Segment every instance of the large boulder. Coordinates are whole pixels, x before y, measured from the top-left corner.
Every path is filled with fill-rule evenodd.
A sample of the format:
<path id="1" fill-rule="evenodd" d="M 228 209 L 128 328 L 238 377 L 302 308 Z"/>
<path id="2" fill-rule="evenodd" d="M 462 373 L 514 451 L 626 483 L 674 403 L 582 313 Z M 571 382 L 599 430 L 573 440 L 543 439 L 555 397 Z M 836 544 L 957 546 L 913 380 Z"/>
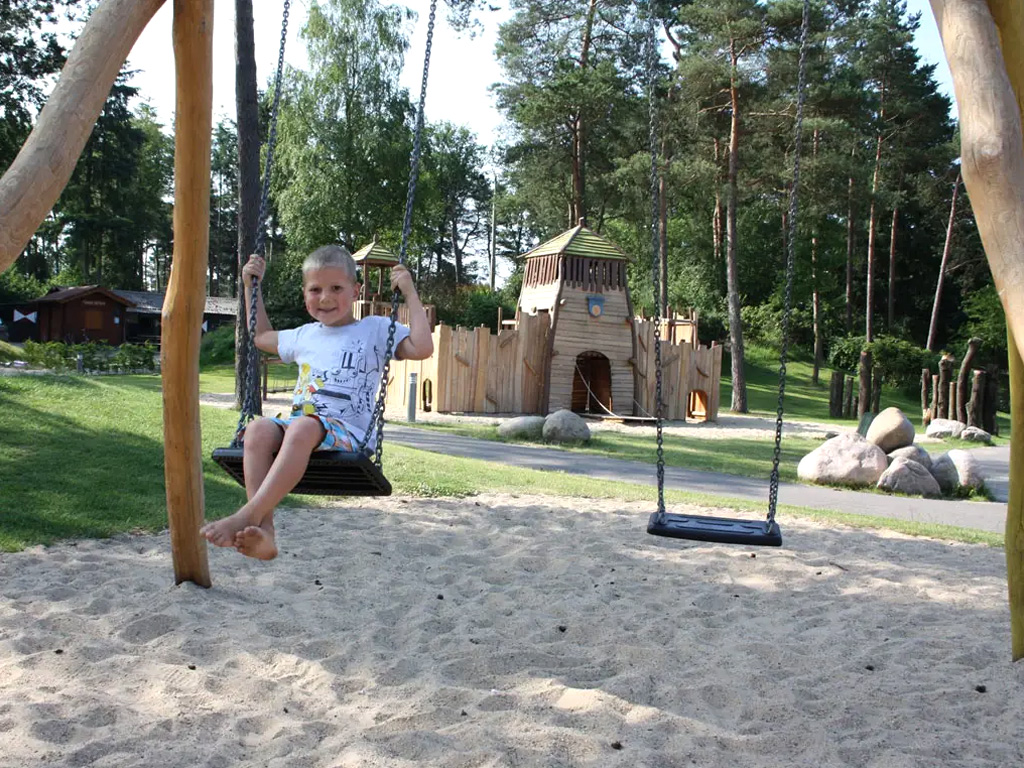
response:
<path id="1" fill-rule="evenodd" d="M 991 434 L 981 428 L 970 426 L 963 430 L 959 438 L 966 441 L 977 442 L 991 445 L 992 441 Z"/>
<path id="2" fill-rule="evenodd" d="M 959 487 L 978 489 L 984 485 L 984 478 L 980 464 L 977 460 L 969 451 L 954 449 L 934 459 L 930 470 L 944 493 L 952 493 Z"/>
<path id="3" fill-rule="evenodd" d="M 545 417 L 536 415 L 530 415 L 512 418 L 499 425 L 497 431 L 498 437 L 517 439 L 533 439 L 538 440 L 542 438 Z"/>
<path id="4" fill-rule="evenodd" d="M 543 439 L 550 442 L 574 442 L 589 441 L 591 435 L 589 428 L 583 419 L 575 413 L 565 408 L 548 415 L 545 419 L 542 431 Z"/>
<path id="5" fill-rule="evenodd" d="M 941 495 L 941 490 L 939 484 L 926 467 L 915 461 L 902 457 L 897 457 L 876 482 L 879 489 L 911 495 L 917 495 L 931 497 L 937 497 Z"/>
<path id="6" fill-rule="evenodd" d="M 923 448 L 917 445 L 911 445 L 889 452 L 888 457 L 891 466 L 892 462 L 899 458 L 904 458 L 914 461 L 930 470 L 932 463 L 931 455 Z"/>
<path id="7" fill-rule="evenodd" d="M 913 444 L 915 435 L 914 426 L 898 407 L 889 407 L 880 412 L 871 422 L 866 434 L 866 439 L 880 448 L 887 453 Z"/>
<path id="8" fill-rule="evenodd" d="M 942 438 L 955 438 L 959 437 L 967 426 L 965 423 L 956 420 L 946 419 L 934 419 L 929 424 L 926 430 L 927 437 Z"/>
<path id="9" fill-rule="evenodd" d="M 802 458 L 798 466 L 798 477 L 803 481 L 826 484 L 850 486 L 862 486 L 875 485 L 888 465 L 886 454 L 877 446 L 856 433 L 845 433 L 829 440 Z"/>

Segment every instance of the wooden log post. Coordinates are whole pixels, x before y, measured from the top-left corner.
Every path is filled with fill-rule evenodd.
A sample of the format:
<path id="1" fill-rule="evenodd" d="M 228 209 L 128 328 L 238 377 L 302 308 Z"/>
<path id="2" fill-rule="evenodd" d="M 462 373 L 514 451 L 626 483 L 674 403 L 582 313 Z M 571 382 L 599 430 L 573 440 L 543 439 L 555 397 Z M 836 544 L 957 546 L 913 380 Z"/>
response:
<path id="1" fill-rule="evenodd" d="M 929 368 L 923 368 L 921 378 L 921 396 L 922 424 L 926 429 L 932 418 L 929 402 L 929 392 L 931 380 L 931 373 Z"/>
<path id="2" fill-rule="evenodd" d="M 932 380 L 931 407 L 930 405 L 931 416 L 930 421 L 939 418 L 938 413 L 938 403 L 939 375 L 933 373 Z"/>
<path id="3" fill-rule="evenodd" d="M 860 353 L 858 372 L 859 387 L 858 392 L 857 419 L 860 419 L 864 414 L 870 410 L 872 393 L 871 389 L 872 357 L 871 353 L 865 350 Z"/>
<path id="4" fill-rule="evenodd" d="M 870 407 L 871 413 L 878 414 L 880 411 L 880 407 L 881 395 L 883 383 L 883 379 L 881 375 L 876 373 L 873 377 L 872 382 L 871 409 Z"/>
<path id="5" fill-rule="evenodd" d="M 949 385 L 949 394 L 948 398 L 950 414 L 950 418 L 958 420 L 956 404 L 958 400 L 958 385 L 956 381 L 951 381 Z"/>
<path id="6" fill-rule="evenodd" d="M 842 373 L 834 370 L 831 374 L 830 384 L 829 407 L 829 417 L 837 419 L 842 418 L 843 402 L 843 381 L 844 377 Z"/>
<path id="7" fill-rule="evenodd" d="M 163 4 L 164 0 L 104 0 L 94 10 L 73 47 L 56 86 L 40 114 L 35 126 L 16 158 L 0 179 L 0 274 L 12 265 L 50 211 L 68 182 L 112 87 L 131 49 L 148 22 Z"/>
<path id="8" fill-rule="evenodd" d="M 969 426 L 976 427 L 980 425 L 981 408 L 984 389 L 985 376 L 984 371 L 975 369 L 973 372 L 973 378 L 970 399 L 966 408 L 966 413 L 967 419 L 965 423 Z"/>
<path id="9" fill-rule="evenodd" d="M 984 390 L 982 397 L 981 420 L 981 428 L 993 435 L 999 435 L 998 423 L 996 415 L 999 397 L 999 368 L 995 365 L 989 365 L 986 370 Z"/>
<path id="10" fill-rule="evenodd" d="M 967 402 L 969 398 L 968 391 L 968 377 L 974 359 L 981 343 L 981 339 L 973 336 L 968 342 L 968 349 L 964 356 L 957 378 L 957 394 L 955 398 L 957 419 L 962 422 L 967 423 Z"/>
<path id="11" fill-rule="evenodd" d="M 954 361 L 951 355 L 947 354 L 941 358 L 939 365 L 938 398 L 938 402 L 936 418 L 943 419 L 950 419 L 949 384 L 951 380 Z"/>
<path id="12" fill-rule="evenodd" d="M 1024 361 L 1021 356 L 1024 343 L 1024 134 L 1021 123 L 1024 112 L 1024 15 L 1017 0 L 930 0 L 953 78 L 960 121 L 963 177 L 997 291 L 1006 314 L 1011 394 L 1011 460 L 1005 543 L 1011 625 L 1011 650 L 1014 661 L 1024 659 L 1024 471 Z"/>
<path id="13" fill-rule="evenodd" d="M 211 586 L 205 541 L 197 533 L 204 519 L 204 504 L 199 406 L 199 349 L 205 300 L 205 270 L 208 256 L 211 153 L 213 0 L 174 0 L 173 37 L 177 83 L 176 110 L 174 236 L 173 266 L 162 312 L 161 358 L 164 398 L 165 478 L 173 563 L 176 583 L 191 581 L 203 586 Z"/>
<path id="14" fill-rule="evenodd" d="M 843 412 L 843 419 L 850 419 L 854 417 L 853 403 L 854 381 L 852 376 L 845 377 L 845 388 Z"/>

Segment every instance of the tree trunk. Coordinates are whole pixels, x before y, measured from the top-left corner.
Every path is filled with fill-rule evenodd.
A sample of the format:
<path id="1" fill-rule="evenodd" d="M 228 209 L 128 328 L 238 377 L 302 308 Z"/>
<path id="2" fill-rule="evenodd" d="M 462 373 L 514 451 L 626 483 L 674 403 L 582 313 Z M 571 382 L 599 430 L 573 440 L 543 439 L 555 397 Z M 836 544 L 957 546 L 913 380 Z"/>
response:
<path id="1" fill-rule="evenodd" d="M 985 387 L 982 397 L 982 429 L 993 435 L 999 435 L 998 423 L 996 418 L 999 388 L 999 372 L 997 366 L 990 365 L 986 367 Z"/>
<path id="2" fill-rule="evenodd" d="M 898 206 L 894 206 L 891 223 L 889 262 L 888 289 L 887 324 L 887 330 L 892 335 L 895 319 L 895 297 L 896 275 L 896 238 L 898 219 Z"/>
<path id="3" fill-rule="evenodd" d="M 936 339 L 938 316 L 945 272 L 951 250 L 952 235 L 954 226 L 958 192 L 961 180 L 961 173 L 959 173 L 954 183 L 942 257 L 938 275 L 926 346 L 927 351 L 933 351 Z"/>
<path id="4" fill-rule="evenodd" d="M 713 215 L 713 246 L 714 262 L 717 266 L 721 261 L 722 229 L 722 208 L 721 193 L 720 164 L 721 160 L 720 155 L 720 140 L 716 137 L 714 140 L 714 154 L 716 174 L 715 175 L 715 203 Z"/>
<path id="5" fill-rule="evenodd" d="M 260 188 L 260 149 L 256 62 L 255 56 L 252 0 L 235 0 L 236 108 L 238 171 L 238 193 L 237 262 L 243 266 L 254 249 L 257 229 Z M 241 410 L 245 403 L 249 352 L 250 348 L 244 287 L 241 283 L 241 268 L 236 270 L 237 314 L 235 324 L 235 386 L 236 408 Z M 253 397 L 256 414 L 262 414 L 262 398 Z M 249 391 L 254 391 L 255 382 L 248 382 Z"/>
<path id="6" fill-rule="evenodd" d="M 879 133 L 876 142 L 876 153 L 869 214 L 868 241 L 866 280 L 866 306 L 865 329 L 866 342 L 870 343 L 873 339 L 874 270 L 875 262 L 875 249 L 877 230 L 877 195 L 881 170 L 881 162 L 883 138 Z"/>
<path id="7" fill-rule="evenodd" d="M 854 380 L 853 376 L 847 376 L 845 379 L 845 388 L 843 414 L 843 418 L 848 419 L 853 418 L 854 414 L 853 409 L 853 402 Z"/>
<path id="8" fill-rule="evenodd" d="M 739 115 L 738 90 L 736 80 L 738 61 L 734 42 L 730 40 L 731 54 L 730 99 L 732 110 L 730 128 L 729 161 L 727 184 L 727 296 L 730 331 L 732 388 L 731 411 L 738 413 L 748 412 L 744 366 L 744 349 L 737 267 L 737 198 Z"/>
<path id="9" fill-rule="evenodd" d="M 957 390 L 956 407 L 957 419 L 962 422 L 967 423 L 967 402 L 968 398 L 967 389 L 967 380 L 974 359 L 981 343 L 981 339 L 976 337 L 970 339 L 968 343 L 968 348 L 963 359 L 958 375 L 957 382 Z"/>
<path id="10" fill-rule="evenodd" d="M 847 242 L 846 263 L 845 306 L 845 331 L 848 336 L 853 332 L 853 290 L 854 228 L 854 178 L 851 174 L 848 182 Z M 856 157 L 856 145 L 851 152 L 851 158 Z"/>
<path id="11" fill-rule="evenodd" d="M 583 107 L 579 106 L 573 116 L 572 127 L 572 168 L 573 194 L 570 227 L 575 226 L 585 218 L 586 212 L 585 178 L 586 128 L 583 116 Z M 589 51 L 591 46 L 593 25 L 596 10 L 597 0 L 590 0 L 581 43 L 580 72 L 582 77 L 586 78 L 589 61 Z"/>

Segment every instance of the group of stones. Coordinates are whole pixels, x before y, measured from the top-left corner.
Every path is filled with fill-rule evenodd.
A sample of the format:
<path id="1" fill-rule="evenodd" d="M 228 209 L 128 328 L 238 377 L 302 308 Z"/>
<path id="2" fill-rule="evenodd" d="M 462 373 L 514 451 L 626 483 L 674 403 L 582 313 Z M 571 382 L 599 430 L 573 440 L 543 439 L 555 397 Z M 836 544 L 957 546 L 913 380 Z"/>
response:
<path id="1" fill-rule="evenodd" d="M 513 439 L 540 440 L 555 443 L 576 443 L 589 441 L 591 436 L 590 429 L 582 417 L 568 409 L 560 409 L 546 416 L 521 416 L 503 422 L 498 429 L 498 437 Z"/>
<path id="2" fill-rule="evenodd" d="M 880 412 L 871 422 L 865 434 L 850 432 L 832 437 L 801 460 L 798 466 L 798 478 L 802 481 L 849 487 L 875 486 L 886 491 L 930 497 L 959 494 L 960 489 L 980 489 L 985 482 L 979 463 L 968 450 L 952 449 L 935 458 L 919 445 L 915 445 L 915 428 L 899 408 L 891 407 Z M 928 437 L 957 438 L 988 444 L 992 437 L 985 432 L 957 421 L 941 419 L 932 421 L 925 432 Z"/>

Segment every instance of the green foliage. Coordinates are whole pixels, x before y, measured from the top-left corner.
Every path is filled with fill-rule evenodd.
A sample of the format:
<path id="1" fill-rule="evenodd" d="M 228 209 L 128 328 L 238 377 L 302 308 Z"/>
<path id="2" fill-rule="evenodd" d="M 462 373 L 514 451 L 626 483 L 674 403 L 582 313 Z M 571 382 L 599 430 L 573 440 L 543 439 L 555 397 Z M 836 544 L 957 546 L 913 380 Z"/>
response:
<path id="1" fill-rule="evenodd" d="M 16 267 L 0 274 L 0 304 L 23 302 L 38 298 L 46 293 L 46 287 L 34 277 L 21 274 Z"/>
<path id="2" fill-rule="evenodd" d="M 963 308 L 968 320 L 962 327 L 959 338 L 961 346 L 966 347 L 967 340 L 973 337 L 981 338 L 983 343 L 981 355 L 989 358 L 1005 367 L 1007 354 L 1007 331 L 1005 314 L 994 285 L 989 285 L 972 293 L 965 298 Z"/>
<path id="3" fill-rule="evenodd" d="M 84 371 L 89 373 L 102 372 L 142 372 L 156 370 L 156 347 L 148 342 L 142 345 L 128 344 L 113 347 L 105 342 L 89 342 L 70 345 L 59 342 L 42 342 L 25 341 L 22 358 L 35 367 L 61 372 L 77 370 L 80 355 Z"/>
<path id="4" fill-rule="evenodd" d="M 865 337 L 856 335 L 834 339 L 830 342 L 828 358 L 832 368 L 853 376 L 857 373 L 861 351 L 871 352 L 873 375 L 880 375 L 887 384 L 900 389 L 910 389 L 918 385 L 923 367 L 937 372 L 939 355 L 929 352 L 909 341 L 890 336 L 878 336 L 871 344 L 865 344 Z"/>
<path id="5" fill-rule="evenodd" d="M 498 330 L 497 324 L 498 308 L 502 307 L 503 318 L 510 319 L 515 317 L 516 303 L 499 292 L 492 292 L 485 286 L 464 286 L 449 294 L 444 306 L 439 308 L 439 319 L 449 325 L 470 328 L 486 325 L 493 333 Z"/>
<path id="6" fill-rule="evenodd" d="M 225 324 L 205 334 L 202 338 L 200 345 L 200 365 L 205 366 L 219 364 L 230 364 L 234 362 L 235 356 L 235 329 L 233 324 Z"/>

